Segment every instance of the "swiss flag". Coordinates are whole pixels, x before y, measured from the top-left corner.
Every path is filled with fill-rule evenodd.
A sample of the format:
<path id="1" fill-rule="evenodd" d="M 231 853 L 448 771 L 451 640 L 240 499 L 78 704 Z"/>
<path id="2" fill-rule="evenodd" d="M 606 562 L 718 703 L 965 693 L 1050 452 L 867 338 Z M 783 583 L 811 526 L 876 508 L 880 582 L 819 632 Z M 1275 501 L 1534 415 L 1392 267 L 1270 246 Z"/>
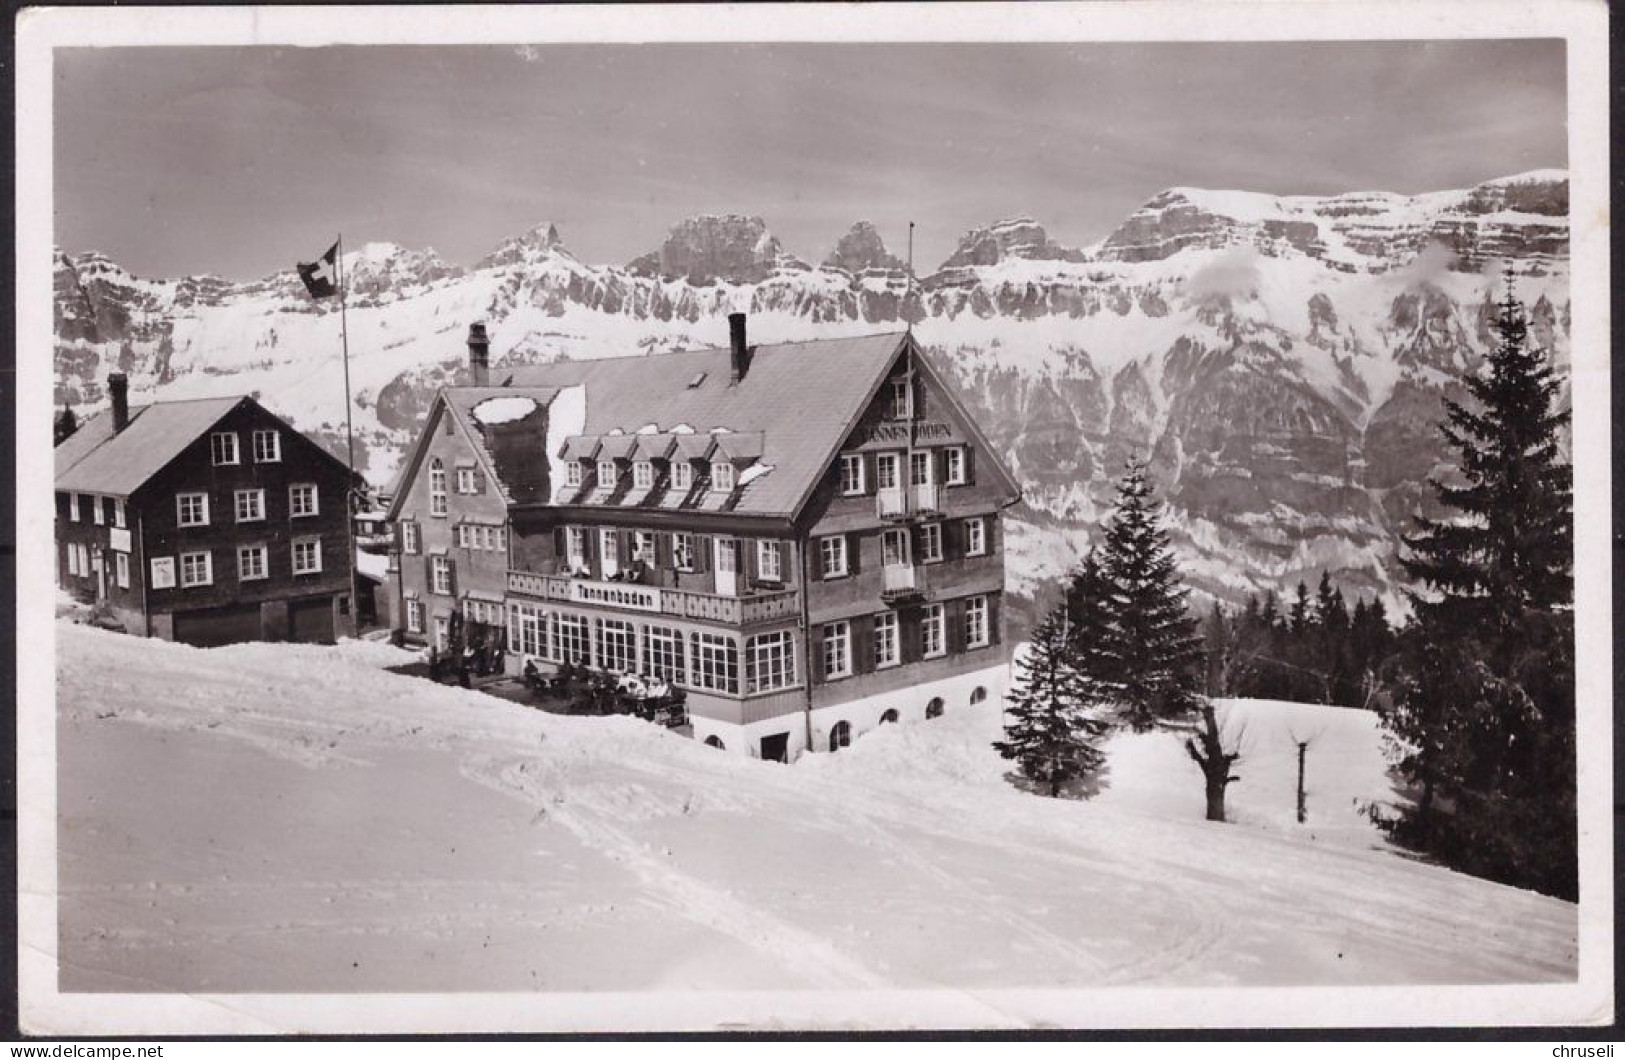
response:
<path id="1" fill-rule="evenodd" d="M 337 293 L 337 260 L 338 242 L 313 263 L 297 263 L 297 270 L 311 297 L 317 299 L 333 296 Z"/>

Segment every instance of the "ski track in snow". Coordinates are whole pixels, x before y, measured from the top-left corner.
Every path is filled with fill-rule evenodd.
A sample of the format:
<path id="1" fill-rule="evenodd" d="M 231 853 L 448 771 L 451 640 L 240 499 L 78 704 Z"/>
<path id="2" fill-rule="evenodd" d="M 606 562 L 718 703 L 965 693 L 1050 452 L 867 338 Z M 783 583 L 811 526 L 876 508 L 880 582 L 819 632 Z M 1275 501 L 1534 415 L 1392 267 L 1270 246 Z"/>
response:
<path id="1" fill-rule="evenodd" d="M 319 824 L 290 826 L 329 861 L 279 863 L 276 831 L 234 847 L 199 846 L 208 822 L 161 821 L 163 850 L 129 843 L 154 822 L 119 812 L 125 794 L 75 777 L 63 803 L 63 971 L 105 985 L 147 968 L 145 989 L 278 984 L 351 945 L 427 951 L 432 959 L 408 972 L 432 978 L 437 960 L 492 976 L 511 990 L 577 982 L 614 986 L 619 948 L 637 939 L 639 972 L 655 981 L 826 988 L 1522 981 L 1572 978 L 1575 968 L 1575 907 L 1402 859 L 1332 821 L 1323 835 L 1185 820 L 1167 811 L 1137 812 L 1129 776 L 1120 776 L 1115 805 L 1042 799 L 1011 790 L 988 744 L 998 715 L 965 710 L 936 722 L 885 726 L 836 756 L 818 755 L 787 768 L 721 754 L 630 719 L 559 719 L 481 695 L 381 672 L 403 654 L 373 643 L 329 648 L 257 645 L 204 652 L 59 623 L 59 743 L 135 749 L 118 731 L 155 733 L 179 770 L 210 755 L 251 785 L 256 755 L 294 766 L 289 801 L 309 802 Z M 326 826 L 324 805 L 353 797 L 366 828 L 366 853 Z M 474 863 L 414 861 L 431 842 L 469 846 Z M 1142 772 L 1157 764 L 1143 745 L 1122 750 Z M 367 800 L 406 779 L 399 807 Z M 498 802 L 473 806 L 461 779 Z"/>

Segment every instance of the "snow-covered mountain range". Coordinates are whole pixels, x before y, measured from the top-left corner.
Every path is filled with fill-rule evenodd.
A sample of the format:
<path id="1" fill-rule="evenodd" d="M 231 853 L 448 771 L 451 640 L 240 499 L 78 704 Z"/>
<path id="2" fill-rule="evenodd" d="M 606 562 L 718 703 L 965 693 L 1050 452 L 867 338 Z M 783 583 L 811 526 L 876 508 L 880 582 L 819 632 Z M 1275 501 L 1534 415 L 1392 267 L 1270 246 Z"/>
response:
<path id="1" fill-rule="evenodd" d="M 1407 196 L 1377 191 L 1316 198 L 1174 187 L 1152 198 L 1095 246 L 1060 246 L 1030 217 L 971 230 L 937 270 L 914 281 L 870 224 L 856 223 L 816 265 L 787 251 L 759 217 L 707 216 L 680 221 L 660 246 L 623 266 L 585 264 L 548 223 L 508 240 L 470 267 L 443 262 L 434 252 L 375 242 L 345 255 L 357 446 L 369 479 L 386 483 L 435 385 L 457 376 L 469 323 L 484 320 L 491 334 L 493 375 L 514 364 L 725 344 L 727 311 L 748 310 L 755 341 L 783 341 L 886 330 L 910 322 L 1024 482 L 1026 499 L 1011 527 L 1011 589 L 1026 594 L 1065 571 L 1092 533 L 1125 457 L 1146 451 L 1171 502 L 1176 537 L 1198 589 L 1229 598 L 1329 572 L 1351 592 L 1396 590 L 1395 539 L 1445 454 L 1437 427 L 1441 400 L 1485 353 L 1503 266 L 1511 264 L 1537 339 L 1566 364 L 1570 331 L 1567 174 L 1539 170 L 1458 190 Z M 56 253 L 56 401 L 96 407 L 108 371 L 127 371 L 137 399 L 248 392 L 342 452 L 343 394 L 336 304 L 312 304 L 292 269 L 248 284 L 209 277 L 138 279 L 101 254 Z"/>

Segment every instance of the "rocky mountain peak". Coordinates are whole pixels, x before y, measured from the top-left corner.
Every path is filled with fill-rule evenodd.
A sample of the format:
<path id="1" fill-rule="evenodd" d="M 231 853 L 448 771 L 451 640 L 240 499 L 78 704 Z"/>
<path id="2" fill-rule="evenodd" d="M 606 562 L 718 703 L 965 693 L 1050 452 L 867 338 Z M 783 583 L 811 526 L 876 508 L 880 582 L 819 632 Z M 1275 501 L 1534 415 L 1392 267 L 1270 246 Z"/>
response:
<path id="1" fill-rule="evenodd" d="M 500 268 L 523 264 L 536 264 L 552 256 L 564 256 L 574 258 L 567 249 L 555 224 L 550 221 L 535 226 L 521 234 L 506 240 L 477 264 L 475 269 Z"/>
<path id="2" fill-rule="evenodd" d="M 629 263 L 628 269 L 637 275 L 658 276 L 664 279 L 686 278 L 692 284 L 708 284 L 720 280 L 735 283 L 756 283 L 765 279 L 783 264 L 797 264 L 796 259 L 788 256 L 761 217 L 728 214 L 691 216 L 674 226 L 660 248 Z"/>
<path id="3" fill-rule="evenodd" d="M 855 275 L 869 269 L 889 270 L 906 270 L 906 264 L 888 251 L 882 238 L 872 223 L 858 220 L 837 242 L 833 250 L 824 261 L 824 266 L 841 269 Z"/>
<path id="4" fill-rule="evenodd" d="M 1005 259 L 1085 261 L 1085 256 L 1081 250 L 1064 247 L 1051 241 L 1045 229 L 1030 217 L 1023 216 L 999 221 L 987 227 L 974 229 L 962 236 L 955 252 L 942 264 L 941 269 L 992 266 Z"/>

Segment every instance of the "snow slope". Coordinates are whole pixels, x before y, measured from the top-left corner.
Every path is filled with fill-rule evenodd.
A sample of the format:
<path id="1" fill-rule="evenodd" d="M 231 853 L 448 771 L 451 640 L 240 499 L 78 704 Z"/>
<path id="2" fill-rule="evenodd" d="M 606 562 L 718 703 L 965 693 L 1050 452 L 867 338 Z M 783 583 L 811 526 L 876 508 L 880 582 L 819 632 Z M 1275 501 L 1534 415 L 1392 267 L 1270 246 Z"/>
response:
<path id="1" fill-rule="evenodd" d="M 383 644 L 247 645 L 207 651 L 113 634 L 58 622 L 60 965 L 63 990 L 207 992 L 994 989 L 999 987 L 1470 984 L 1572 981 L 1576 973 L 1576 907 L 1346 843 L 1309 842 L 1301 832 L 1208 824 L 1155 792 L 1196 783 L 1158 748 L 1118 749 L 1109 793 L 1097 802 L 1049 801 L 1011 789 L 986 739 L 999 723 L 992 705 L 865 734 L 839 755 L 814 755 L 789 768 L 730 756 L 632 719 L 569 719 L 382 671 L 404 654 Z M 1342 787 L 1363 788 L 1371 778 L 1317 773 L 1310 811 Z M 1254 800 L 1243 785 L 1237 805 L 1267 825 L 1274 794 Z M 1278 722 L 1292 712 L 1277 704 L 1239 708 Z"/>

